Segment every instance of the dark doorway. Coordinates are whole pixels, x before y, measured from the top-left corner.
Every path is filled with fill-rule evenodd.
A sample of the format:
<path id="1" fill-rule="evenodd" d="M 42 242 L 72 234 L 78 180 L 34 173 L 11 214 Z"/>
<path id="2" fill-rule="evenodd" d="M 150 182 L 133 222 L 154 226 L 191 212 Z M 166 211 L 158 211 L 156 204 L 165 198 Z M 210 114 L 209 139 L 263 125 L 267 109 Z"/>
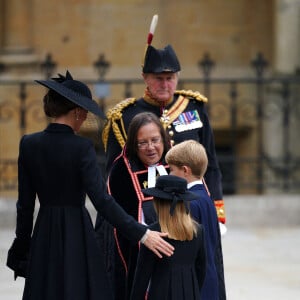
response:
<path id="1" fill-rule="evenodd" d="M 233 148 L 229 146 L 216 146 L 216 150 L 222 175 L 223 193 L 226 194 L 234 194 L 236 193 L 235 182 L 235 163 L 236 165 L 235 158 Z"/>

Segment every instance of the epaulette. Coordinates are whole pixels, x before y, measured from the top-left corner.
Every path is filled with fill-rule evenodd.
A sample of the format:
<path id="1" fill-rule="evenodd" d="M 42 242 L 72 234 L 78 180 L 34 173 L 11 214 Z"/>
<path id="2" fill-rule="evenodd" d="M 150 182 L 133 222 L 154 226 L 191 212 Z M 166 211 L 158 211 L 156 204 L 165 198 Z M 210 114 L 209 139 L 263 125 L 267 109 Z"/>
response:
<path id="1" fill-rule="evenodd" d="M 125 99 L 120 102 L 112 108 L 108 110 L 107 114 L 107 118 L 109 119 L 113 118 L 114 119 L 119 119 L 122 117 L 122 113 L 123 109 L 132 104 L 136 101 L 136 98 L 128 98 L 126 99 Z"/>
<path id="2" fill-rule="evenodd" d="M 195 91 L 195 92 L 191 90 L 176 90 L 174 94 L 181 95 L 185 97 L 188 97 L 193 98 L 199 101 L 201 101 L 207 103 L 208 101 L 208 99 L 200 93 L 201 92 Z"/>
<path id="3" fill-rule="evenodd" d="M 110 128 L 112 128 L 115 136 L 122 149 L 125 144 L 126 138 L 126 133 L 122 119 L 122 113 L 124 109 L 125 108 L 132 104 L 136 101 L 136 98 L 128 98 L 123 100 L 116 105 L 112 108 L 108 110 L 107 114 L 107 120 L 108 120 L 102 132 L 102 139 L 105 150 L 106 151 L 109 134 Z M 117 123 L 118 120 L 120 120 L 120 124 Z"/>

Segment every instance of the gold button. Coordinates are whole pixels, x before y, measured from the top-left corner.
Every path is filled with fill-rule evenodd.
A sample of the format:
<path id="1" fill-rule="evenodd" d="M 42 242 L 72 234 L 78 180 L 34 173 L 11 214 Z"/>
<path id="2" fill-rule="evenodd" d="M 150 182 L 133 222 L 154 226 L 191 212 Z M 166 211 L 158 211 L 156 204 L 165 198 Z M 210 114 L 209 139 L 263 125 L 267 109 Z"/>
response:
<path id="1" fill-rule="evenodd" d="M 221 217 L 225 216 L 225 213 L 223 209 L 219 209 L 217 213 L 218 216 Z"/>
<path id="2" fill-rule="evenodd" d="M 169 135 L 172 136 L 174 135 L 174 133 L 171 129 L 171 131 L 169 131 Z"/>

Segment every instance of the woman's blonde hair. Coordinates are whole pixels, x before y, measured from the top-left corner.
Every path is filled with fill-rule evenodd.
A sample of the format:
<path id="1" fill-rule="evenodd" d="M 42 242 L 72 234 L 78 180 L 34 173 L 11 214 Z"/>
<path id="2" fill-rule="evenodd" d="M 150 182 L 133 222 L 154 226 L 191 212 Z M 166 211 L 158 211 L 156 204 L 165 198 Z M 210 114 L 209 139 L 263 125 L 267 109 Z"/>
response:
<path id="1" fill-rule="evenodd" d="M 190 214 L 186 212 L 186 208 L 183 202 L 177 202 L 174 211 L 172 215 L 170 213 L 171 201 L 154 197 L 154 205 L 158 218 L 162 233 L 163 232 L 168 232 L 168 237 L 177 240 L 183 241 L 188 240 L 192 240 L 195 235 L 196 237 L 197 231 L 197 224 L 192 218 Z"/>
<path id="2" fill-rule="evenodd" d="M 194 140 L 187 140 L 172 147 L 167 153 L 165 159 L 168 164 L 174 165 L 178 167 L 186 166 L 190 167 L 193 175 L 202 178 L 205 173 L 207 168 L 208 162 L 206 151 L 202 144 Z"/>

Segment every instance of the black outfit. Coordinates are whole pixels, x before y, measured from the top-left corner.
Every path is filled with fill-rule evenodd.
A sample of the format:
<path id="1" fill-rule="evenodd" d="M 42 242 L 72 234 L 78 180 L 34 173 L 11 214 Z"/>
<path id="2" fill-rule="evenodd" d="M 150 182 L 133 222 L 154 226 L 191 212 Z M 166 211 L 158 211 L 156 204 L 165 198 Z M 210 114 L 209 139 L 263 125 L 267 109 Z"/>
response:
<path id="1" fill-rule="evenodd" d="M 174 95 L 173 101 L 167 106 L 163 108 L 146 102 L 144 98 L 141 98 L 136 100 L 132 98 L 125 100 L 114 107 L 107 115 L 109 122 L 104 132 L 104 144 L 106 145 L 107 163 L 107 170 L 109 170 L 114 160 L 120 153 L 123 146 L 122 143 L 122 139 L 126 140 L 126 132 L 123 132 L 123 127 L 127 131 L 130 121 L 136 114 L 147 111 L 153 113 L 159 117 L 161 117 L 164 109 L 170 110 L 179 97 L 183 96 L 188 102 L 186 106 L 186 103 L 179 104 L 179 108 L 184 105 L 184 108 L 181 113 L 166 129 L 170 137 L 176 144 L 189 139 L 195 140 L 201 143 L 206 148 L 208 159 L 208 167 L 205 176 L 206 184 L 207 184 L 213 200 L 219 200 L 223 199 L 222 191 L 221 174 L 216 156 L 214 139 L 204 102 L 198 97 L 199 93 L 179 92 Z M 183 126 L 183 131 L 179 132 L 176 126 L 179 123 L 183 124 L 182 117 L 186 118 L 189 113 L 193 113 L 197 111 L 203 126 L 194 128 L 189 127 L 189 120 L 187 120 Z M 118 128 L 119 132 L 113 132 L 112 123 L 116 123 L 113 125 Z"/>
<path id="2" fill-rule="evenodd" d="M 112 293 L 104 267 L 102 252 L 97 245 L 95 234 L 89 213 L 85 207 L 86 193 L 98 212 L 118 228 L 135 243 L 140 240 L 146 230 L 145 226 L 137 223 L 132 217 L 128 216 L 106 192 L 106 186 L 101 175 L 93 145 L 91 141 L 82 137 L 75 135 L 70 126 L 52 123 L 44 131 L 24 136 L 20 143 L 18 166 L 19 170 L 19 198 L 17 204 L 17 214 L 16 237 L 13 248 L 16 261 L 23 258 L 26 250 L 30 252 L 24 291 L 23 300 L 77 300 L 89 300 L 112 299 Z M 33 215 L 36 195 L 39 200 L 40 206 L 33 232 Z M 23 245 L 31 245 L 29 250 Z"/>
<path id="3" fill-rule="evenodd" d="M 200 291 L 205 277 L 206 263 L 205 243 L 204 236 L 204 230 L 200 224 L 198 230 L 197 237 L 190 241 L 180 241 L 166 238 L 166 240 L 174 246 L 175 250 L 174 254 L 170 257 L 159 258 L 154 255 L 144 247 L 142 245 L 139 254 L 138 261 L 131 296 L 131 300 L 144 300 L 147 289 L 150 282 L 147 300 L 200 300 Z M 156 230 L 160 230 L 159 223 L 154 223 L 149 227 Z"/>
<path id="4" fill-rule="evenodd" d="M 145 197 L 140 190 L 148 187 L 148 169 L 138 158 L 134 160 L 128 160 L 124 154 L 117 158 L 111 169 L 108 179 L 108 186 L 109 192 L 125 211 L 136 219 L 137 221 L 142 222 L 142 212 L 144 217 L 145 224 L 150 224 L 157 220 L 153 204 L 152 197 Z M 120 300 L 129 299 L 132 284 L 139 250 L 139 244 L 130 242 L 118 229 L 115 229 L 102 218 L 101 215 L 97 215 L 96 226 L 97 238 L 104 251 L 106 269 L 113 286 L 115 300 Z"/>

